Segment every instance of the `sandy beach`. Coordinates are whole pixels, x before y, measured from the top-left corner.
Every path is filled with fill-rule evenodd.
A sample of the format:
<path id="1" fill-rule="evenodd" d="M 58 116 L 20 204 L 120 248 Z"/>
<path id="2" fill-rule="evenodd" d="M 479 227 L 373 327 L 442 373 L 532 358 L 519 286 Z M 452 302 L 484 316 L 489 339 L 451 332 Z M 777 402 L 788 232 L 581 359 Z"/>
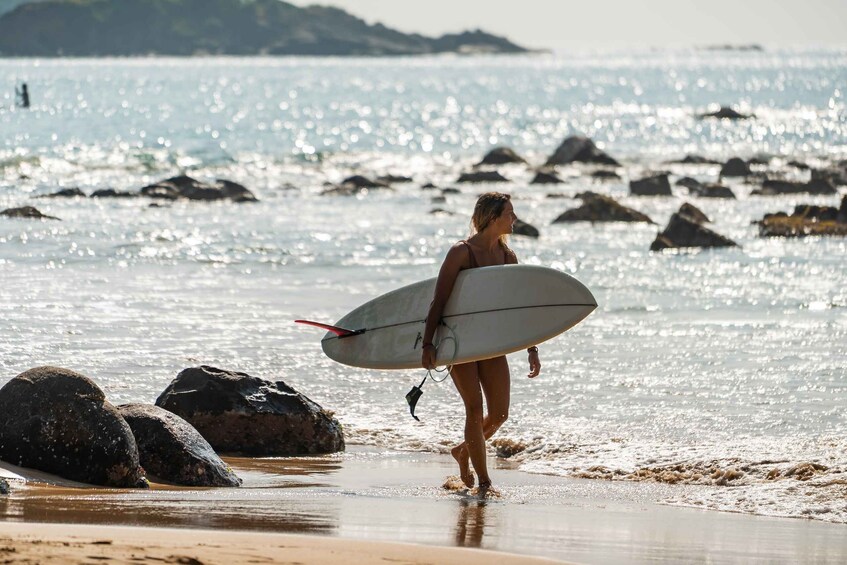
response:
<path id="1" fill-rule="evenodd" d="M 13 479 L 11 495 L 0 498 L 4 520 L 0 525 L 3 559 L 41 562 L 109 559 L 136 561 L 145 557 L 187 563 L 262 562 L 323 563 L 343 559 L 355 564 L 384 560 L 414 563 L 529 563 L 539 559 L 584 563 L 647 563 L 656 561 L 725 563 L 806 562 L 843 562 L 847 557 L 847 537 L 843 525 L 804 520 L 771 518 L 656 505 L 649 502 L 658 489 L 683 492 L 688 486 L 590 481 L 520 473 L 501 460 L 494 472 L 501 496 L 481 501 L 466 491 L 444 489 L 442 484 L 452 471 L 452 459 L 446 455 L 389 451 L 353 446 L 346 453 L 312 458 L 226 459 L 245 481 L 240 489 L 188 489 L 155 484 L 150 491 L 113 490 L 85 487 L 4 464 L 4 475 L 21 474 L 31 480 L 24 485 Z"/>

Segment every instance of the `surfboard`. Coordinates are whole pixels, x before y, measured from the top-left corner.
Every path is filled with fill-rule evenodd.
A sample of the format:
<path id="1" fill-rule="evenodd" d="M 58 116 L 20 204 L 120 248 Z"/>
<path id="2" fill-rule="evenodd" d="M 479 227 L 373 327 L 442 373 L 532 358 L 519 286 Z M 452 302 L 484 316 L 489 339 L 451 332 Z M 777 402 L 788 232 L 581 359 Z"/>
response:
<path id="1" fill-rule="evenodd" d="M 527 265 L 504 265 L 463 270 L 458 276 L 433 340 L 437 350 L 437 365 L 457 364 L 497 357 L 536 345 L 565 332 L 589 315 L 598 304 L 589 290 L 575 278 L 556 269 Z M 298 320 L 328 330 L 321 342 L 324 353 L 333 360 L 349 366 L 377 369 L 403 369 L 420 368 L 425 321 L 434 293 L 436 278 L 406 286 L 378 297 L 358 307 L 332 325 Z"/>

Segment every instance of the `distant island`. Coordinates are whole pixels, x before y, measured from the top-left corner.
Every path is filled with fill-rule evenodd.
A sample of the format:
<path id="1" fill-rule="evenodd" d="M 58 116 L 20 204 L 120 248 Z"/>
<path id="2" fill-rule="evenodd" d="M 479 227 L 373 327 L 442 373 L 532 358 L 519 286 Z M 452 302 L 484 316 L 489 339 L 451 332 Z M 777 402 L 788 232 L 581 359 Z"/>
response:
<path id="1" fill-rule="evenodd" d="M 277 55 L 348 56 L 389 56 L 446 53 L 524 53 L 529 51 L 501 37 L 478 30 L 432 38 L 417 34 L 405 34 L 380 24 L 370 24 L 340 9 L 323 6 L 300 7 L 278 0 L 47 0 L 21 3 L 0 17 L 0 56 L 76 57 L 118 56 Z"/>

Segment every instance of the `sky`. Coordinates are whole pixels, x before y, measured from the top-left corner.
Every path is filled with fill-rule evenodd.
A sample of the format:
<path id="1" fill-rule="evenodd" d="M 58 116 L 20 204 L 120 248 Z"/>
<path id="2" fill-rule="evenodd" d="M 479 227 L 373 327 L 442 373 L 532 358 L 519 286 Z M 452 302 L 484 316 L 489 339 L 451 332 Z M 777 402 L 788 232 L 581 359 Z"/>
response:
<path id="1" fill-rule="evenodd" d="M 536 48 L 567 49 L 636 46 L 676 47 L 687 46 L 760 44 L 766 47 L 805 45 L 847 46 L 847 0 L 507 0 L 428 0 L 424 2 L 408 0 L 286 0 L 297 5 L 323 4 L 337 6 L 371 23 L 379 22 L 403 32 L 415 32 L 432 36 L 479 28 L 497 35 L 503 35 L 522 46 Z"/>

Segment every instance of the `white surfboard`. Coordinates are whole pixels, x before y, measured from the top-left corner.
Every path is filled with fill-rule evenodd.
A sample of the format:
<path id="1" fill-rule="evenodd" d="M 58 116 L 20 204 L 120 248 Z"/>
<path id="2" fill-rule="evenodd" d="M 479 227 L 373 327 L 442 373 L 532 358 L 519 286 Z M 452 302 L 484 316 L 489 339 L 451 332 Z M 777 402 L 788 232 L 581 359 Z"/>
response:
<path id="1" fill-rule="evenodd" d="M 465 363 L 505 355 L 545 341 L 571 328 L 594 310 L 597 304 L 591 292 L 575 278 L 554 269 L 527 265 L 506 265 L 470 269 L 460 272 L 445 308 L 433 342 L 437 349 L 437 365 Z M 355 309 L 332 326 L 306 322 L 329 330 L 322 340 L 322 348 L 326 355 L 337 362 L 356 367 L 379 369 L 403 369 L 420 368 L 422 340 L 426 318 L 433 297 L 436 280 L 433 278 L 401 288 L 378 297 Z"/>

